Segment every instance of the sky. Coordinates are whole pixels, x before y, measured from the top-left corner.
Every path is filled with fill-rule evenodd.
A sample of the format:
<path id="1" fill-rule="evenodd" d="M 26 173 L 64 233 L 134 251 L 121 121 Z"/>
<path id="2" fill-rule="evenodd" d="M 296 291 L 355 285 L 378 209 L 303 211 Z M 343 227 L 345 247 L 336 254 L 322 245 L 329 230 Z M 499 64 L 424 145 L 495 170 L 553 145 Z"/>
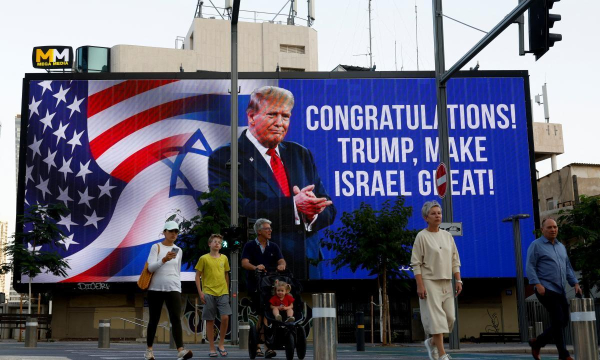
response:
<path id="1" fill-rule="evenodd" d="M 31 66 L 31 55 L 33 46 L 54 45 L 78 46 L 89 45 L 110 47 L 120 44 L 174 48 L 176 36 L 186 36 L 197 6 L 197 0 L 85 0 L 64 0 L 59 2 L 23 0 L 6 2 L 0 14 L 1 75 L 0 90 L 0 169 L 0 221 L 8 221 L 10 234 L 14 229 L 16 203 L 14 119 L 20 112 L 23 74 L 44 72 Z M 596 17 L 600 10 L 600 2 L 596 0 L 558 1 L 552 12 L 562 15 L 562 20 L 555 25 L 555 32 L 563 35 L 563 39 L 538 61 L 532 55 L 518 56 L 518 34 L 516 25 L 512 25 L 464 68 L 473 67 L 478 62 L 481 70 L 529 70 L 531 95 L 541 94 L 543 84 L 547 83 L 549 98 L 550 122 L 563 124 L 565 154 L 557 156 L 559 169 L 573 162 L 586 163 L 600 163 L 600 153 L 595 147 L 600 131 L 600 114 L 593 107 L 597 100 L 597 88 L 600 78 L 597 68 L 599 56 Z M 377 70 L 434 70 L 432 0 L 372 0 L 371 26 L 373 60 Z M 339 64 L 369 67 L 369 29 L 368 0 L 315 0 L 315 20 L 313 26 L 318 33 L 319 71 L 329 71 Z M 489 31 L 517 5 L 517 0 L 457 0 L 444 2 L 443 14 L 482 30 Z M 446 63 L 448 69 L 482 37 L 483 33 L 445 18 L 444 22 Z M 287 14 L 289 7 L 286 0 L 241 0 L 241 10 L 256 11 Z M 305 26 L 307 2 L 299 0 L 297 25 Z M 544 122 L 543 107 L 532 103 L 534 121 Z M 549 160 L 535 164 L 542 177 L 551 171 Z M 239 21 L 254 21 L 255 13 L 242 11 Z M 205 1 L 204 13 L 219 17 L 209 1 Z M 256 13 L 258 20 L 273 20 L 274 15 Z M 225 0 L 213 0 L 214 6 L 223 7 Z M 285 16 L 275 19 L 285 21 Z"/>

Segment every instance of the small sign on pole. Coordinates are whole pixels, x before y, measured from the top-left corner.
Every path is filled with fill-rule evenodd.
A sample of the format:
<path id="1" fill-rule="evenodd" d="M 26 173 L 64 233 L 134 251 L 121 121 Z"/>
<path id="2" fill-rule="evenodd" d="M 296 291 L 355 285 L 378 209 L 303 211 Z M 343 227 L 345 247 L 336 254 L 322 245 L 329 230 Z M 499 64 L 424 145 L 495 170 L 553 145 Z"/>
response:
<path id="1" fill-rule="evenodd" d="M 445 197 L 447 189 L 447 179 L 448 179 L 446 166 L 442 161 L 438 166 L 435 173 L 436 188 L 437 190 L 438 196 L 443 199 Z"/>
<path id="2" fill-rule="evenodd" d="M 456 236 L 463 236 L 462 223 L 463 222 L 442 222 L 439 227 L 441 229 L 449 232 L 451 235 Z"/>

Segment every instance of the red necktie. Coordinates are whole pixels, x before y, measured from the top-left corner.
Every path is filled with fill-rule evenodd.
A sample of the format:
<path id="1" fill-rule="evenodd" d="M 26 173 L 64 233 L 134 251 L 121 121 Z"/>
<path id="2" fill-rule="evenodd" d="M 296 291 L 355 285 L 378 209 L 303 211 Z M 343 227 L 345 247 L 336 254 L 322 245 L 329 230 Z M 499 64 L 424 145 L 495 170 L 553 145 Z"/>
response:
<path id="1" fill-rule="evenodd" d="M 275 176 L 277 182 L 281 190 L 286 197 L 289 197 L 290 195 L 289 185 L 287 177 L 284 166 L 276 152 L 275 149 L 268 149 L 267 154 L 271 157 L 270 162 L 271 167 Z"/>

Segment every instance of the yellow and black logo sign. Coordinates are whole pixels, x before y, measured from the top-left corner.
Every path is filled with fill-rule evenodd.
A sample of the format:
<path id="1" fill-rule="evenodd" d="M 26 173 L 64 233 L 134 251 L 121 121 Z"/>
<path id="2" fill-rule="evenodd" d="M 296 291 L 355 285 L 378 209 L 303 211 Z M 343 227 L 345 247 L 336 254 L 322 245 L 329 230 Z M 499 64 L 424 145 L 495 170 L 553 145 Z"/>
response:
<path id="1" fill-rule="evenodd" d="M 39 47 L 33 47 L 32 62 L 34 68 L 53 69 L 61 69 L 72 68 L 73 64 L 73 48 L 66 46 L 43 46 Z"/>

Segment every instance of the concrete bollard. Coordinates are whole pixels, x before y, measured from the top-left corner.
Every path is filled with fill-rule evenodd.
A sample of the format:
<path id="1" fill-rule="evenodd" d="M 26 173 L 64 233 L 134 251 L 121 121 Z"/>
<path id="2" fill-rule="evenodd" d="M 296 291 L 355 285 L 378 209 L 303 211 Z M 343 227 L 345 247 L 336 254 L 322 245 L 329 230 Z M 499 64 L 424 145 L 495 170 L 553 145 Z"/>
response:
<path id="1" fill-rule="evenodd" d="M 599 360 L 598 346 L 598 342 L 596 330 L 596 319 L 593 299 L 585 298 L 575 298 L 571 300 L 570 305 L 574 354 L 576 359 L 595 360 Z"/>
<path id="2" fill-rule="evenodd" d="M 239 349 L 243 350 L 247 350 L 248 349 L 248 345 L 250 326 L 248 322 L 240 322 L 239 325 Z"/>
<path id="3" fill-rule="evenodd" d="M 37 329 L 38 325 L 37 318 L 27 318 L 26 320 L 25 343 L 25 347 L 37 347 Z"/>
<path id="4" fill-rule="evenodd" d="M 356 333 L 356 341 L 357 351 L 365 351 L 365 340 L 364 317 L 364 312 L 360 311 L 359 311 L 355 313 Z"/>
<path id="5" fill-rule="evenodd" d="M 314 360 L 332 360 L 337 359 L 336 309 L 335 294 L 331 293 L 320 293 L 318 294 L 312 294 L 313 307 L 312 311 L 314 336 L 313 334 L 314 356 Z"/>
<path id="6" fill-rule="evenodd" d="M 544 331 L 543 322 L 535 322 L 535 337 L 539 337 Z"/>
<path id="7" fill-rule="evenodd" d="M 98 340 L 98 348 L 110 348 L 110 319 L 100 319 L 98 325 L 98 329 L 99 333 Z"/>

